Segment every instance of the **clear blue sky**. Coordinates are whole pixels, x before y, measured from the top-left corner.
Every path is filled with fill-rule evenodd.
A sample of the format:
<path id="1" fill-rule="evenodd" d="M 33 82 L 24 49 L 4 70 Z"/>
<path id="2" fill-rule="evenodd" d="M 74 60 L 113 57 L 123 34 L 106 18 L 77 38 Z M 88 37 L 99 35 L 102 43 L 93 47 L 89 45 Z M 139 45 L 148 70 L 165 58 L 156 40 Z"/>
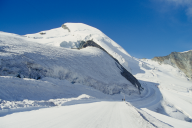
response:
<path id="1" fill-rule="evenodd" d="M 192 49 L 192 0 L 117 0 L 47 0 L 0 0 L 0 31 L 8 32 L 23 35 L 59 27 L 66 22 L 81 22 L 90 25 L 99 29 L 112 39 L 119 44 L 131 55 L 138 58 L 152 58 L 155 56 L 164 56 L 169 54 L 174 51 L 179 52 L 190 50 Z"/>

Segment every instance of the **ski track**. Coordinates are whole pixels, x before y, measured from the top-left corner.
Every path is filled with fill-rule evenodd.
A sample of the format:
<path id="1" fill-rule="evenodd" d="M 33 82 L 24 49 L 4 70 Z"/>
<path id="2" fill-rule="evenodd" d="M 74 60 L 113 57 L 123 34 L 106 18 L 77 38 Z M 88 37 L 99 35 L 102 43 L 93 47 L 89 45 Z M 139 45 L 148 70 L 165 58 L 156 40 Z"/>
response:
<path id="1" fill-rule="evenodd" d="M 160 102 L 162 98 L 161 99 L 161 95 L 159 91 L 159 90 L 153 87 L 148 87 L 144 89 L 147 89 L 148 92 L 144 97 L 137 100 L 130 101 L 128 100 L 131 104 L 138 108 L 142 108 L 154 105 Z"/>
<path id="2" fill-rule="evenodd" d="M 51 127 L 62 128 L 64 127 L 69 128 L 123 128 L 128 128 L 126 127 L 133 128 L 153 128 L 154 126 L 146 120 L 137 112 L 135 108 L 126 104 L 126 102 L 108 102 L 104 101 L 106 102 L 97 102 L 86 104 L 81 104 L 69 106 L 65 106 L 48 108 L 20 113 L 15 113 L 4 117 L 0 117 L 0 120 L 1 128 L 36 128 L 53 128 Z M 170 126 L 165 125 L 169 128 Z M 134 122 L 136 123 L 131 123 Z"/>

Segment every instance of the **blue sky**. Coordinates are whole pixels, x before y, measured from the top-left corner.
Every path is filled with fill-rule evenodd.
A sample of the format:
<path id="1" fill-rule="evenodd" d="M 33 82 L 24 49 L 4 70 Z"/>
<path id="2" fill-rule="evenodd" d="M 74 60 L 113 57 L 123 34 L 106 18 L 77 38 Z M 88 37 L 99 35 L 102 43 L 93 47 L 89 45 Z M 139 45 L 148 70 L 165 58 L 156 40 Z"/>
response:
<path id="1" fill-rule="evenodd" d="M 81 22 L 90 25 L 99 29 L 112 39 L 119 44 L 131 55 L 138 58 L 152 58 L 155 56 L 164 56 L 169 54 L 174 51 L 179 52 L 190 50 L 192 50 L 192 0 L 117 0 L 78 0 L 0 0 L 0 31 L 8 32 L 23 35 L 59 27 L 66 22 Z"/>

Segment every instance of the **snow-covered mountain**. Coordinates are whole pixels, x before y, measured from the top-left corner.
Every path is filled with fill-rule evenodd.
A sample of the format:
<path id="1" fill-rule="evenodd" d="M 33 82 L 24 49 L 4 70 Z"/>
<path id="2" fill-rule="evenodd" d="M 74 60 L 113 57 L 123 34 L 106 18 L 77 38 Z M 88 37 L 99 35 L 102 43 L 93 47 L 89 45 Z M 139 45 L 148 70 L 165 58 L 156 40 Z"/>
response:
<path id="1" fill-rule="evenodd" d="M 134 93 L 138 93 L 140 89 L 140 84 L 127 70 L 129 77 L 123 77 L 123 72 L 123 67 L 117 62 L 109 55 L 105 52 L 98 48 L 90 47 L 85 48 L 80 50 L 74 49 L 69 49 L 41 44 L 29 41 L 23 37 L 6 33 L 0 32 L 1 41 L 1 45 L 0 43 L 2 53 L 1 58 L 1 70 L 0 74 L 4 76 L 11 75 L 19 77 L 26 78 L 40 79 L 46 77 L 58 78 L 62 80 L 64 79 L 69 81 L 73 83 L 80 83 L 84 85 L 90 86 L 103 92 L 109 94 L 114 94 L 122 92 L 128 94 Z M 132 76 L 132 81 L 128 78 Z"/>
<path id="2" fill-rule="evenodd" d="M 10 33 L 0 32 L 0 127 L 49 127 L 83 127 L 81 128 L 90 127 L 130 127 L 134 128 L 149 127 L 181 127 L 192 128 L 192 84 L 181 70 L 168 65 L 158 63 L 149 59 L 138 59 L 133 57 L 129 54 L 119 45 L 99 30 L 93 27 L 80 23 L 64 23 L 61 27 L 33 34 L 29 34 L 22 36 Z M 125 98 L 126 102 L 120 101 Z"/>
<path id="3" fill-rule="evenodd" d="M 98 44 L 99 45 L 103 48 L 111 55 L 118 60 L 120 64 L 124 67 L 130 72 L 131 72 L 131 69 L 136 68 L 140 68 L 134 63 L 137 63 L 133 57 L 128 54 L 123 48 L 107 36 L 99 30 L 95 28 L 85 24 L 81 23 L 66 23 L 62 25 L 62 27 L 57 28 L 33 34 L 29 34 L 25 35 L 27 37 L 31 39 L 36 39 L 33 41 L 48 45 L 55 46 L 69 48 L 79 48 L 80 45 L 82 41 L 87 42 L 85 41 L 91 40 Z M 130 66 L 132 67 L 130 70 Z"/>

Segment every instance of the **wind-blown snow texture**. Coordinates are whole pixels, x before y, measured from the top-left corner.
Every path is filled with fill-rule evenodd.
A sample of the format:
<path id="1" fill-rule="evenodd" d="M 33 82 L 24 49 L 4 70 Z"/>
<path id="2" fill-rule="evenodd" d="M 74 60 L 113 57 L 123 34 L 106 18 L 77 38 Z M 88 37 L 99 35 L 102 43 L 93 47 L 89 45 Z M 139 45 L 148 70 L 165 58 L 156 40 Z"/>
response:
<path id="1" fill-rule="evenodd" d="M 120 128 L 129 127 L 135 128 L 144 127 L 153 127 L 164 128 L 168 127 L 183 128 L 192 128 L 192 84 L 180 70 L 169 65 L 159 64 L 148 59 L 138 59 L 131 56 L 120 46 L 96 28 L 80 23 L 65 23 L 62 27 L 34 34 L 30 34 L 23 36 L 8 33 L 0 32 L 0 111 L 0 127 L 4 128 L 13 127 L 35 127 L 39 128 L 46 127 L 89 127 L 109 127 L 113 128 L 122 127 Z M 114 59 L 117 59 L 119 63 L 134 75 L 139 81 L 144 89 L 139 96 L 139 90 L 120 74 L 122 71 L 117 66 Z M 83 44 L 89 40 L 94 42 L 107 51 L 105 52 L 95 47 L 88 47 L 78 50 Z M 125 97 L 126 102 L 119 101 Z"/>

